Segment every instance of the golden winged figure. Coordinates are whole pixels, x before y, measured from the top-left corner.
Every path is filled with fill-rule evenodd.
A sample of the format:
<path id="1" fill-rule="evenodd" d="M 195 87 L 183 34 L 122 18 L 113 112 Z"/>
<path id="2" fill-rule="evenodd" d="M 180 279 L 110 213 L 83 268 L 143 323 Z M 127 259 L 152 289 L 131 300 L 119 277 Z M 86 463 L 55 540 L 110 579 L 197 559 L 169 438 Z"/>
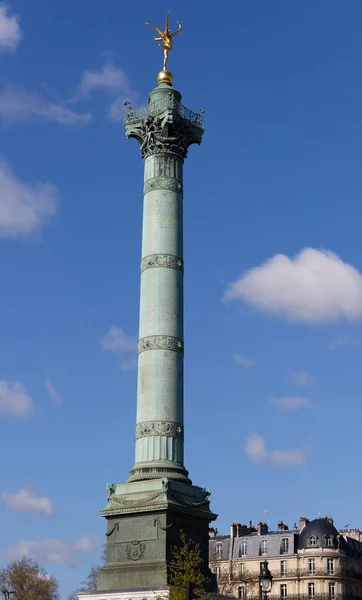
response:
<path id="1" fill-rule="evenodd" d="M 169 27 L 169 17 L 170 11 L 167 12 L 165 23 L 165 29 L 163 32 L 157 27 L 151 23 L 147 22 L 145 23 L 151 26 L 158 33 L 160 37 L 154 36 L 153 40 L 163 42 L 158 45 L 164 50 L 163 70 L 167 70 L 168 55 L 172 48 L 172 39 L 178 34 L 182 31 L 182 25 L 178 20 L 178 29 L 172 34 Z"/>

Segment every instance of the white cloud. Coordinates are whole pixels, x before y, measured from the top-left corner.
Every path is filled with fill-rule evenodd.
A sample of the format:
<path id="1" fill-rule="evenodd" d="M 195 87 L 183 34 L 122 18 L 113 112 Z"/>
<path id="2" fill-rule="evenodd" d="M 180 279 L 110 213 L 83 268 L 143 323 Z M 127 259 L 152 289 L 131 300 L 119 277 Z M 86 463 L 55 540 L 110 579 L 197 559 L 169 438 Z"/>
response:
<path id="1" fill-rule="evenodd" d="M 131 88 L 127 76 L 124 71 L 115 66 L 111 61 L 107 61 L 99 70 L 88 70 L 83 73 L 75 99 L 76 101 L 82 97 L 88 97 L 91 93 L 99 91 L 105 92 L 111 101 L 108 111 L 109 118 L 118 121 L 123 119 L 123 106 L 124 100 L 134 97 L 135 93 Z"/>
<path id="2" fill-rule="evenodd" d="M 330 251 L 318 250 L 311 248 L 304 248 L 292 259 L 284 255 L 276 255 L 261 265 L 251 270 L 229 285 L 225 295 L 225 299 L 239 299 L 265 312 L 281 315 L 288 319 L 310 323 L 337 321 L 339 319 L 357 320 L 362 318 L 362 275 L 356 268 L 342 261 L 337 255 Z"/>
<path id="3" fill-rule="evenodd" d="M 299 466 L 305 463 L 306 451 L 302 449 L 278 450 L 268 451 L 266 441 L 261 435 L 255 433 L 250 435 L 244 446 L 244 450 L 250 460 L 256 464 L 266 463 L 276 467 Z"/>
<path id="4" fill-rule="evenodd" d="M 74 111 L 67 106 L 65 102 L 55 102 L 43 97 L 36 93 L 31 93 L 18 88 L 8 87 L 0 92 L 0 117 L 3 123 L 7 125 L 18 122 L 35 119 L 47 121 L 52 121 L 64 125 L 85 125 L 89 123 L 92 117 L 90 113 L 81 113 Z"/>
<path id="5" fill-rule="evenodd" d="M 237 354 L 235 355 L 234 356 L 234 360 L 246 368 L 249 368 L 255 366 L 255 362 L 249 358 L 241 354 Z"/>
<path id="6" fill-rule="evenodd" d="M 361 341 L 358 339 L 353 337 L 348 334 L 345 334 L 338 337 L 329 344 L 328 349 L 330 350 L 342 347 L 361 347 L 362 345 Z"/>
<path id="7" fill-rule="evenodd" d="M 315 377 L 314 377 L 306 371 L 302 370 L 298 371 L 294 371 L 292 370 L 290 371 L 289 372 L 289 376 L 292 381 L 297 385 L 301 387 L 306 387 L 314 383 L 315 379 Z"/>
<path id="8" fill-rule="evenodd" d="M 130 360 L 126 360 L 120 361 L 120 369 L 123 371 L 129 371 L 135 369 L 137 366 L 137 360 L 135 359 L 128 359 Z"/>
<path id="9" fill-rule="evenodd" d="M 18 46 L 22 38 L 22 34 L 19 23 L 19 17 L 16 15 L 10 15 L 10 7 L 4 2 L 0 2 L 0 49 L 9 50 L 15 50 Z"/>
<path id="10" fill-rule="evenodd" d="M 22 382 L 14 382 L 0 381 L 0 415 L 3 415 L 22 418 L 30 416 L 33 411 L 33 401 Z"/>
<path id="11" fill-rule="evenodd" d="M 136 338 L 125 333 L 122 328 L 112 325 L 109 330 L 106 334 L 101 340 L 101 346 L 104 351 L 108 351 L 113 352 L 118 354 L 135 351 L 137 348 L 137 342 Z"/>
<path id="12" fill-rule="evenodd" d="M 52 563 L 73 566 L 76 561 L 76 557 L 79 552 L 89 552 L 100 547 L 99 542 L 93 540 L 88 536 L 82 536 L 77 542 L 73 543 L 68 541 L 55 538 L 40 538 L 34 541 L 22 540 L 15 545 L 5 549 L 5 555 L 8 560 L 18 560 L 25 556 L 41 563 Z"/>
<path id="13" fill-rule="evenodd" d="M 54 404 L 58 405 L 62 404 L 62 398 L 55 388 L 50 379 L 46 379 L 44 383 L 44 385 L 48 392 L 51 400 Z"/>
<path id="14" fill-rule="evenodd" d="M 247 440 L 244 447 L 245 452 L 250 459 L 255 463 L 260 463 L 266 459 L 268 455 L 266 448 L 266 441 L 261 435 L 257 434 L 252 434 Z"/>
<path id="15" fill-rule="evenodd" d="M 28 235 L 38 230 L 50 220 L 57 212 L 59 200 L 59 193 L 56 187 L 50 184 L 39 183 L 35 182 L 24 182 L 18 179 L 10 167 L 4 160 L 0 158 L 0 237 L 15 237 Z"/>
<path id="16" fill-rule="evenodd" d="M 313 408 L 313 404 L 311 400 L 307 398 L 300 396 L 289 396 L 285 397 L 273 398 L 269 401 L 270 404 L 275 406 L 284 411 L 293 411 L 301 409 L 309 409 Z"/>
<path id="17" fill-rule="evenodd" d="M 1 498 L 10 509 L 20 512 L 30 512 L 48 515 L 52 515 L 54 512 L 54 505 L 50 498 L 38 496 L 30 490 L 25 488 L 23 488 L 15 492 L 10 492 L 6 491 L 1 494 Z"/>
<path id="18" fill-rule="evenodd" d="M 89 71 L 84 71 L 79 86 L 80 94 L 87 95 L 96 90 L 103 90 L 118 91 L 128 89 L 128 83 L 127 78 L 124 72 L 116 67 L 110 62 L 103 64 L 102 69 Z"/>

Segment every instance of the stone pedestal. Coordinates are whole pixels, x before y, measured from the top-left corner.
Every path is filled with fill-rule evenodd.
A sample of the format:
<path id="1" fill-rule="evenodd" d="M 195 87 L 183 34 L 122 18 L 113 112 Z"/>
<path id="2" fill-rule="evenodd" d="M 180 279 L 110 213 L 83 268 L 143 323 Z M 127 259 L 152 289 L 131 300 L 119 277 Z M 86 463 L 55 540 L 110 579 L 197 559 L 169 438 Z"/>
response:
<path id="1" fill-rule="evenodd" d="M 178 481 L 163 478 L 121 484 L 111 487 L 107 507 L 100 513 L 107 518 L 107 563 L 101 572 L 98 581 L 98 590 L 157 588 L 167 587 L 169 566 L 172 556 L 172 548 L 180 544 L 180 531 L 200 545 L 201 554 L 204 560 L 204 572 L 212 579 L 211 590 L 214 589 L 213 575 L 208 571 L 208 528 L 210 520 L 216 517 L 209 509 L 209 492 L 204 489 Z"/>

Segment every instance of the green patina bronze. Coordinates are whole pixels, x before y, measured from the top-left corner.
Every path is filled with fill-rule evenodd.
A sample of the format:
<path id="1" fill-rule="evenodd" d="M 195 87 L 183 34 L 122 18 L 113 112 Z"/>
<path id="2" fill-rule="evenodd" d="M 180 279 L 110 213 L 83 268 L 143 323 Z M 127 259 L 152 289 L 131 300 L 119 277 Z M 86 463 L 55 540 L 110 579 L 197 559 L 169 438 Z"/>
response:
<path id="1" fill-rule="evenodd" d="M 100 513 L 107 519 L 107 561 L 99 576 L 97 590 L 115 590 L 167 588 L 172 547 L 179 544 L 181 531 L 199 544 L 204 562 L 204 570 L 210 578 L 211 591 L 215 586 L 215 581 L 208 569 L 208 525 L 217 516 L 210 511 L 209 491 L 193 485 L 184 464 L 183 365 L 184 356 L 183 311 L 183 164 L 190 144 L 201 144 L 205 121 L 201 113 L 193 113 L 181 104 L 181 95 L 170 83 L 162 81 L 149 95 L 149 104 L 136 109 L 128 105 L 125 111 L 125 133 L 139 142 L 145 165 L 140 307 L 140 323 L 138 353 L 138 380 L 135 464 L 126 483 L 108 485 L 108 504 Z"/>

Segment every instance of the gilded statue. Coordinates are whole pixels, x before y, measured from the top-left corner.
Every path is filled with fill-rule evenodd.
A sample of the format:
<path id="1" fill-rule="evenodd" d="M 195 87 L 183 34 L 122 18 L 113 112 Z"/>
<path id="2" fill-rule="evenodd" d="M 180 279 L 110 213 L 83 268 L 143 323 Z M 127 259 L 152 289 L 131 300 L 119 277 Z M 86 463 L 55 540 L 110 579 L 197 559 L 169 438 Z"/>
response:
<path id="1" fill-rule="evenodd" d="M 154 41 L 158 41 L 163 42 L 158 45 L 164 50 L 163 70 L 167 70 L 168 55 L 172 48 L 172 39 L 178 34 L 182 31 L 182 25 L 178 20 L 178 29 L 172 34 L 169 27 L 169 15 L 170 11 L 167 12 L 165 23 L 165 30 L 162 32 L 161 30 L 151 23 L 145 22 L 149 25 L 158 33 L 160 37 L 155 36 L 153 37 Z"/>

